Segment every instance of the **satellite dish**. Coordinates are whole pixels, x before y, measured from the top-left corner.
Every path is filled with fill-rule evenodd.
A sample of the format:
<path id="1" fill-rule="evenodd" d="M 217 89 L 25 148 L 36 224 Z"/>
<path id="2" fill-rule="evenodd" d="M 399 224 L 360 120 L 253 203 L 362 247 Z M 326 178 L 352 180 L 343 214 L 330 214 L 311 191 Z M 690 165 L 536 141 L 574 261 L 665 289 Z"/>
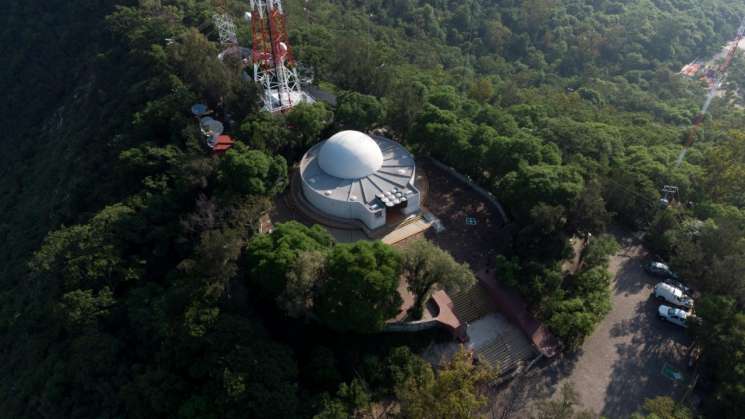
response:
<path id="1" fill-rule="evenodd" d="M 222 134 L 224 130 L 223 124 L 219 121 L 210 118 L 210 121 L 202 122 L 202 128 L 206 133 L 208 135 L 216 137 Z"/>
<path id="2" fill-rule="evenodd" d="M 245 21 L 250 22 L 252 19 L 252 14 L 249 12 L 245 12 L 244 15 L 244 20 L 247 20 Z"/>
<path id="3" fill-rule="evenodd" d="M 211 117 L 207 116 L 200 119 L 200 125 L 203 127 L 211 121 L 213 121 L 215 120 Z"/>
<path id="4" fill-rule="evenodd" d="M 200 116 L 205 114 L 208 112 L 208 108 L 206 105 L 199 103 L 195 104 L 191 107 L 191 112 L 196 116 Z"/>

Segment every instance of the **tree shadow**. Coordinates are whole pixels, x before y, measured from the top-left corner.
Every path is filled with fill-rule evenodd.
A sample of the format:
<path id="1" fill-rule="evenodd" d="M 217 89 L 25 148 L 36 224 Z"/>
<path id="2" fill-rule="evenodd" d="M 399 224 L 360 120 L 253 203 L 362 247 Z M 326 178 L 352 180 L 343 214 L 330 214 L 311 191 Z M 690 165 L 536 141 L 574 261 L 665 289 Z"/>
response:
<path id="1" fill-rule="evenodd" d="M 653 285 L 654 280 L 645 273 L 642 265 L 646 254 L 638 251 L 639 247 L 632 247 L 626 254 L 622 253 L 619 257 L 624 258 L 616 274 L 613 288 L 614 294 L 636 294 Z"/>
<path id="2" fill-rule="evenodd" d="M 638 303 L 635 311 L 636 315 L 633 319 L 620 321 L 611 327 L 611 336 L 615 338 L 626 338 L 615 346 L 619 357 L 612 366 L 611 381 L 607 389 L 602 415 L 609 417 L 627 417 L 639 409 L 645 399 L 665 395 L 672 396 L 682 389 L 684 380 L 675 381 L 661 374 L 665 365 L 686 374 L 686 357 L 690 339 L 682 328 L 657 318 L 657 309 L 659 304 L 653 297 Z"/>
<path id="3" fill-rule="evenodd" d="M 563 380 L 571 375 L 578 361 L 583 356 L 583 349 L 574 352 L 559 355 L 554 359 L 544 359 L 540 361 L 529 371 L 517 377 L 513 380 L 494 389 L 493 397 L 495 401 L 492 405 L 490 417 L 503 418 L 525 418 L 534 401 L 549 399 L 557 392 L 560 384 Z"/>

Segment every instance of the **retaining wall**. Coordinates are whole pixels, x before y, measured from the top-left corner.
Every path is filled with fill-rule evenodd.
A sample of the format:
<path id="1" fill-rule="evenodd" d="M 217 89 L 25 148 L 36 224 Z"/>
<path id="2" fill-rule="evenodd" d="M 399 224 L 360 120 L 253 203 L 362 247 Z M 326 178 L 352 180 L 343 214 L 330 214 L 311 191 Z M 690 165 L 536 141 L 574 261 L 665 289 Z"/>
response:
<path id="1" fill-rule="evenodd" d="M 508 217 L 502 206 L 491 192 L 478 185 L 469 177 L 457 172 L 454 168 L 439 161 L 433 157 L 429 156 L 429 160 L 437 167 L 448 172 L 450 175 L 464 183 L 490 203 L 498 210 L 505 224 L 509 222 Z"/>

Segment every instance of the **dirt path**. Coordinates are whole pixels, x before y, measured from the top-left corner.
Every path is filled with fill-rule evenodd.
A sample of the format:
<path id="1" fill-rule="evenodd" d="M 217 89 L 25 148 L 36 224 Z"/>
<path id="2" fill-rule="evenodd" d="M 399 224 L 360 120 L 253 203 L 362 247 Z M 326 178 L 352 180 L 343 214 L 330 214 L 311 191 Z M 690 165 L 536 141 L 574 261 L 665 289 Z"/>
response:
<path id="1" fill-rule="evenodd" d="M 610 269 L 615 276 L 612 295 L 613 307 L 608 316 L 603 320 L 577 353 L 565 356 L 545 366 L 536 368 L 507 386 L 497 395 L 494 411 L 496 417 L 509 418 L 521 418 L 528 417 L 532 405 L 535 401 L 556 396 L 561 385 L 566 382 L 573 382 L 583 406 L 609 418 L 627 418 L 641 407 L 645 399 L 661 395 L 677 395 L 683 385 L 663 375 L 662 370 L 666 365 L 685 374 L 685 357 L 687 350 L 688 339 L 684 331 L 676 326 L 663 322 L 656 317 L 657 302 L 650 297 L 655 280 L 646 275 L 641 267 L 643 248 L 627 239 L 621 251 L 611 259 Z"/>

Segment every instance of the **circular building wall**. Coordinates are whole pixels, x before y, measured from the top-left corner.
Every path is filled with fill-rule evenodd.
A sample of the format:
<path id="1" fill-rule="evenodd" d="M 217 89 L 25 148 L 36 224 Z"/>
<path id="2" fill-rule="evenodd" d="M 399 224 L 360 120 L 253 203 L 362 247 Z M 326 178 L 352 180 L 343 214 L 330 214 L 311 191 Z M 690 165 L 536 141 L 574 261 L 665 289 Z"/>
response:
<path id="1" fill-rule="evenodd" d="M 300 172 L 304 197 L 318 210 L 332 217 L 361 220 L 370 230 L 383 226 L 386 221 L 386 212 L 394 208 L 408 215 L 419 210 L 419 191 L 414 187 L 415 165 L 413 156 L 400 144 L 380 136 L 372 136 L 356 131 L 342 131 L 314 146 L 305 153 L 300 165 Z"/>

